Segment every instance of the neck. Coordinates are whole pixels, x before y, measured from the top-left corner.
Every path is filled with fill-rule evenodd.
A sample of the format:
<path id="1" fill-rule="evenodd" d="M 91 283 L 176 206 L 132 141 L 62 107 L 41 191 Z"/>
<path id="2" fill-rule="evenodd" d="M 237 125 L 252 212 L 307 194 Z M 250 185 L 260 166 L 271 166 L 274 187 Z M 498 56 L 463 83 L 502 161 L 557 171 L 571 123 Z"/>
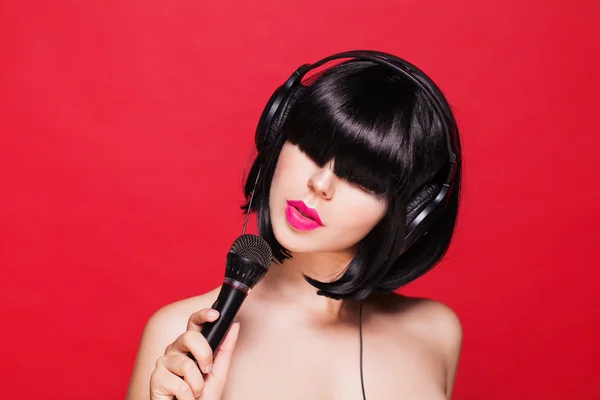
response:
<path id="1" fill-rule="evenodd" d="M 266 300 L 272 299 L 284 304 L 300 308 L 315 317 L 325 321 L 337 321 L 347 318 L 346 311 L 348 301 L 331 299 L 324 296 L 317 295 L 317 289 L 304 279 L 303 274 L 320 281 L 327 282 L 332 281 L 341 276 L 354 255 L 352 251 L 341 253 L 292 253 L 292 258 L 284 260 L 282 264 L 273 263 L 263 280 L 254 288 L 255 294 Z"/>

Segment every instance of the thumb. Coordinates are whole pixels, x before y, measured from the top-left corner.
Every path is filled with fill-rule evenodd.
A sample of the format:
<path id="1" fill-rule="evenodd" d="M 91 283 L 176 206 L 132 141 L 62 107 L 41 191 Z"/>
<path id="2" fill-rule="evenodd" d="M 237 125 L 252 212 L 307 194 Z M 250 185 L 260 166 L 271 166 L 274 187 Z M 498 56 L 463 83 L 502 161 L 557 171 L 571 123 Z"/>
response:
<path id="1" fill-rule="evenodd" d="M 202 395 L 202 399 L 211 400 L 220 400 L 227 379 L 232 357 L 238 337 L 240 327 L 240 323 L 236 322 L 231 327 L 218 350 L 214 360 L 213 367 L 210 373 L 205 375 L 205 387 Z"/>

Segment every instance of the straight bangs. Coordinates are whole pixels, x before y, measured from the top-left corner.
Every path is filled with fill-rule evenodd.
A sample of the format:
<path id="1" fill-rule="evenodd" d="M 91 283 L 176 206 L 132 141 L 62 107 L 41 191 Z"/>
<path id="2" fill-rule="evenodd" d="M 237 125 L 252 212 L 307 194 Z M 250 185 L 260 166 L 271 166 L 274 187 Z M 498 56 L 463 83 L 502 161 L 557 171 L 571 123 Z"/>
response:
<path id="1" fill-rule="evenodd" d="M 241 208 L 247 212 L 251 195 L 256 194 L 251 211 L 257 211 L 259 233 L 272 247 L 274 260 L 281 263 L 293 255 L 276 240 L 269 215 L 269 194 L 280 151 L 286 140 L 294 144 L 321 167 L 334 159 L 334 173 L 340 178 L 387 199 L 387 209 L 382 219 L 358 244 L 356 255 L 334 281 L 321 282 L 305 275 L 305 279 L 318 290 L 317 294 L 336 299 L 364 300 L 372 293 L 396 290 L 427 272 L 440 261 L 449 246 L 455 226 L 458 209 L 460 188 L 460 163 L 457 172 L 457 180 L 448 209 L 426 236 L 419 238 L 408 250 L 401 252 L 406 234 L 407 208 L 417 190 L 428 183 L 445 178 L 448 161 L 445 134 L 442 123 L 426 95 L 407 78 L 388 68 L 369 61 L 353 60 L 338 64 L 303 80 L 294 90 L 269 129 L 271 139 L 258 154 L 245 182 L 244 191 L 247 201 Z M 255 142 L 265 141 L 258 130 Z M 262 178 L 254 184 L 260 170 Z"/>
<path id="2" fill-rule="evenodd" d="M 411 174 L 412 159 L 409 149 L 410 144 L 406 133 L 412 117 L 413 91 L 402 89 L 397 86 L 406 84 L 397 80 L 395 85 L 380 77 L 385 71 L 378 70 L 372 81 L 365 79 L 364 71 L 353 80 L 353 74 L 361 64 L 353 61 L 352 65 L 339 64 L 336 68 L 337 75 L 327 80 L 327 70 L 311 78 L 312 84 L 300 86 L 297 96 L 281 129 L 285 138 L 297 146 L 321 167 L 334 158 L 334 173 L 339 177 L 362 187 L 376 194 L 388 197 L 397 196 L 408 180 Z M 343 84 L 336 82 L 336 78 L 343 78 Z"/>

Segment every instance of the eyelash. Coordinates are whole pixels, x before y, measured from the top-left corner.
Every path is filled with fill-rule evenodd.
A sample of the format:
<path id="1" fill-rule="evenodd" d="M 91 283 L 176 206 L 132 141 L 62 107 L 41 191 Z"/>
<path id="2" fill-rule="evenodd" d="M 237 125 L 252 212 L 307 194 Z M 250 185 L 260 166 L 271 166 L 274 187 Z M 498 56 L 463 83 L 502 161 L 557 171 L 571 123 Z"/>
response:
<path id="1" fill-rule="evenodd" d="M 353 184 L 358 187 L 360 189 L 366 192 L 367 193 L 377 196 L 377 193 L 375 191 L 371 190 L 360 184 L 356 183 Z"/>

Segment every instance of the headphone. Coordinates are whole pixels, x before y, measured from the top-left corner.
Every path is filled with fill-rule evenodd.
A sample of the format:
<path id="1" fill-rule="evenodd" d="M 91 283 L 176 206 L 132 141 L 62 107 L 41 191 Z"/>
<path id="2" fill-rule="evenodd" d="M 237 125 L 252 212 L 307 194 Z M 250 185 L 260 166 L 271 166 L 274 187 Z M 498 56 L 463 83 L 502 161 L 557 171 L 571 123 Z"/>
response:
<path id="1" fill-rule="evenodd" d="M 368 60 L 390 68 L 414 83 L 427 97 L 442 124 L 446 139 L 449 162 L 448 174 L 443 184 L 431 182 L 419 189 L 410 199 L 407 204 L 406 236 L 400 253 L 405 251 L 419 238 L 427 234 L 433 225 L 448 208 L 451 194 L 455 185 L 455 178 L 461 158 L 457 125 L 449 106 L 437 85 L 422 71 L 410 63 L 396 56 L 383 52 L 368 50 L 354 50 L 335 54 L 320 60 L 315 63 L 302 65 L 292 74 L 288 80 L 273 93 L 261 115 L 257 128 L 255 139 L 259 154 L 279 139 L 281 125 L 291 106 L 301 84 L 302 79 L 306 73 L 332 60 L 348 58 L 356 60 Z"/>

